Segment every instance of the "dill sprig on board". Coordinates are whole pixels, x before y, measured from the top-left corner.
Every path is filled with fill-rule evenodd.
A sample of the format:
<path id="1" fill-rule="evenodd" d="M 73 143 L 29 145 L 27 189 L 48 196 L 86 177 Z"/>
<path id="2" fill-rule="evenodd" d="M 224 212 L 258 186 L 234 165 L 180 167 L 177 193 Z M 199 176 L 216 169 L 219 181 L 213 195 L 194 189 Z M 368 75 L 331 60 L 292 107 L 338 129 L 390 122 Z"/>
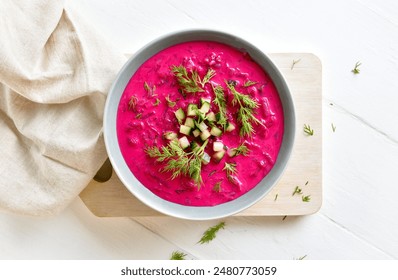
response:
<path id="1" fill-rule="evenodd" d="M 220 86 L 219 85 L 215 87 L 213 85 L 213 91 L 215 95 L 215 99 L 212 101 L 218 106 L 219 112 L 217 115 L 217 123 L 222 126 L 224 132 L 227 126 L 226 104 L 225 94 L 224 93 L 224 89 Z"/>
<path id="2" fill-rule="evenodd" d="M 173 140 L 166 146 L 162 146 L 161 149 L 155 146 L 146 148 L 145 151 L 150 157 L 155 158 L 159 162 L 167 162 L 165 167 L 161 168 L 161 172 L 172 172 L 171 178 L 172 180 L 176 178 L 181 175 L 188 176 L 194 181 L 199 189 L 202 183 L 201 171 L 203 155 L 204 155 L 204 150 L 209 140 L 206 140 L 201 146 L 197 145 L 190 151 L 186 151 L 182 148 L 177 140 Z"/>
<path id="3" fill-rule="evenodd" d="M 305 131 L 303 132 L 310 136 L 313 136 L 314 134 L 314 130 L 309 126 L 311 125 L 304 124 L 303 130 Z"/>
<path id="4" fill-rule="evenodd" d="M 205 75 L 203 79 L 201 79 L 197 71 L 193 70 L 191 70 L 189 74 L 187 70 L 183 65 L 178 65 L 180 66 L 172 66 L 172 69 L 171 69 L 173 73 L 177 79 L 178 83 L 181 88 L 185 93 L 189 93 L 204 92 L 204 88 L 205 84 L 209 82 L 215 75 L 216 73 L 213 69 L 209 69 Z"/>
<path id="5" fill-rule="evenodd" d="M 217 232 L 221 229 L 224 229 L 225 225 L 225 222 L 221 222 L 216 225 L 207 229 L 203 234 L 203 235 L 199 241 L 197 242 L 201 244 L 208 243 L 213 240 L 216 236 Z"/>
<path id="6" fill-rule="evenodd" d="M 249 96 L 238 92 L 235 88 L 234 83 L 226 81 L 227 86 L 233 95 L 232 105 L 235 106 L 237 103 L 239 106 L 237 119 L 241 124 L 240 134 L 242 137 L 246 136 L 250 136 L 254 133 L 254 129 L 252 123 L 261 123 L 254 115 L 254 109 L 258 109 L 259 105 L 256 101 Z"/>

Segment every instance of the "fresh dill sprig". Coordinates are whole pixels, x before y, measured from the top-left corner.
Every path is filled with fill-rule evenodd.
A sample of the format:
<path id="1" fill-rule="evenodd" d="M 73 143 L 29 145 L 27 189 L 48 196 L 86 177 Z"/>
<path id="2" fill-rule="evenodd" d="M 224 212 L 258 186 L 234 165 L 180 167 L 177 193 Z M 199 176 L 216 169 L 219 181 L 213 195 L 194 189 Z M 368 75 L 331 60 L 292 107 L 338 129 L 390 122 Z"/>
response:
<path id="1" fill-rule="evenodd" d="M 210 68 L 209 68 L 202 81 L 198 75 L 198 80 L 199 78 L 198 82 L 201 84 L 202 88 L 204 88 L 206 83 L 208 83 L 216 74 L 215 70 L 214 70 Z"/>
<path id="2" fill-rule="evenodd" d="M 159 162 L 167 162 L 165 167 L 161 168 L 161 172 L 172 172 L 171 178 L 172 180 L 176 178 L 181 175 L 188 176 L 194 181 L 199 189 L 202 183 L 201 171 L 202 163 L 202 159 L 204 154 L 204 150 L 209 140 L 207 140 L 200 146 L 198 145 L 191 149 L 191 151 L 186 152 L 179 144 L 178 140 L 173 140 L 166 146 L 162 146 L 160 150 L 157 146 L 152 147 L 148 147 L 144 150 L 150 157 L 155 158 Z"/>
<path id="3" fill-rule="evenodd" d="M 179 251 L 173 251 L 171 255 L 170 260 L 185 260 L 185 257 L 188 255 L 184 253 Z"/>
<path id="4" fill-rule="evenodd" d="M 242 156 L 247 156 L 250 151 L 248 147 L 244 144 L 246 143 L 242 143 L 241 145 L 236 148 L 232 148 L 230 153 L 229 154 L 233 156 L 244 155 Z"/>
<path id="5" fill-rule="evenodd" d="M 244 87 L 247 87 L 257 84 L 258 82 L 248 80 L 248 82 L 247 80 L 244 84 Z"/>
<path id="6" fill-rule="evenodd" d="M 161 103 L 160 99 L 156 98 L 156 100 L 153 104 L 153 106 L 157 106 Z"/>
<path id="7" fill-rule="evenodd" d="M 302 260 L 307 257 L 307 255 L 303 255 L 305 256 L 302 256 L 295 260 Z"/>
<path id="8" fill-rule="evenodd" d="M 301 61 L 301 58 L 297 60 L 294 60 L 292 61 L 291 70 L 293 70 L 294 66 L 299 62 Z"/>
<path id="9" fill-rule="evenodd" d="M 332 123 L 331 122 L 332 131 L 335 132 L 336 130 L 336 126 Z"/>
<path id="10" fill-rule="evenodd" d="M 217 119 L 217 123 L 223 127 L 224 130 L 224 132 L 227 126 L 226 104 L 226 101 L 224 91 L 222 87 L 218 85 L 217 87 L 212 86 L 214 94 L 215 94 L 215 99 L 212 101 L 218 106 L 219 112 L 217 115 L 218 117 Z"/>
<path id="11" fill-rule="evenodd" d="M 168 96 L 165 96 L 165 98 L 167 102 L 168 106 L 172 108 L 173 107 L 176 105 L 176 102 L 171 100 L 170 97 L 170 95 L 166 95 Z"/>
<path id="12" fill-rule="evenodd" d="M 176 76 L 178 83 L 183 91 L 187 93 L 205 92 L 204 91 L 203 87 L 204 89 L 205 84 L 209 82 L 215 75 L 216 74 L 214 70 L 210 68 L 204 77 L 202 81 L 197 71 L 193 70 L 191 70 L 189 75 L 187 69 L 183 66 L 181 65 L 177 66 L 173 66 L 172 69 L 173 74 Z"/>
<path id="13" fill-rule="evenodd" d="M 224 229 L 225 225 L 225 222 L 221 222 L 216 225 L 207 229 L 203 234 L 203 235 L 199 241 L 197 242 L 201 244 L 208 243 L 213 240 L 216 236 L 217 232 L 221 229 Z"/>
<path id="14" fill-rule="evenodd" d="M 359 60 L 358 63 L 357 61 L 354 67 L 355 68 L 350 71 L 355 74 L 359 74 L 360 72 L 359 66 L 362 64 Z"/>
<path id="15" fill-rule="evenodd" d="M 278 196 L 278 194 L 276 194 L 274 200 L 275 202 L 277 200 Z"/>
<path id="16" fill-rule="evenodd" d="M 184 92 L 190 93 L 203 92 L 205 91 L 199 86 L 198 81 L 198 73 L 195 71 L 191 71 L 191 75 L 188 74 L 187 69 L 182 65 L 178 65 L 180 66 L 173 66 L 172 69 L 173 74 L 176 76 L 178 83 Z"/>
<path id="17" fill-rule="evenodd" d="M 229 180 L 232 180 L 232 175 L 237 174 L 236 163 L 229 163 L 225 162 L 224 168 L 222 170 L 224 171 L 225 169 L 227 177 Z"/>
<path id="18" fill-rule="evenodd" d="M 259 104 L 253 99 L 249 96 L 238 92 L 235 88 L 234 83 L 226 82 L 227 86 L 233 95 L 234 97 L 232 101 L 232 105 L 234 106 L 238 103 L 239 107 L 237 120 L 241 123 L 240 135 L 242 136 L 251 136 L 254 132 L 253 125 L 252 127 L 252 122 L 259 123 L 261 122 L 253 115 L 254 113 L 253 111 L 259 107 Z"/>
<path id="19" fill-rule="evenodd" d="M 303 194 L 302 199 L 302 201 L 305 202 L 310 202 L 311 196 L 310 195 L 304 196 Z"/>
<path id="20" fill-rule="evenodd" d="M 148 83 L 145 80 L 144 84 L 144 88 L 146 92 L 147 92 L 150 97 L 157 95 L 155 93 L 156 87 L 154 84 L 153 87 L 150 87 Z"/>
<path id="21" fill-rule="evenodd" d="M 310 136 L 313 136 L 314 135 L 314 131 L 315 130 L 311 129 L 310 125 L 304 124 L 303 130 L 305 131 L 303 132 Z"/>
<path id="22" fill-rule="evenodd" d="M 293 191 L 292 196 L 294 196 L 296 194 L 302 194 L 302 189 L 298 186 L 296 186 L 294 192 Z"/>
<path id="23" fill-rule="evenodd" d="M 130 99 L 128 105 L 129 110 L 135 110 L 138 100 L 138 98 L 137 97 L 133 95 Z"/>
<path id="24" fill-rule="evenodd" d="M 222 188 L 221 190 L 221 185 L 222 181 L 217 182 L 214 186 L 213 189 L 215 192 L 221 192 Z"/>

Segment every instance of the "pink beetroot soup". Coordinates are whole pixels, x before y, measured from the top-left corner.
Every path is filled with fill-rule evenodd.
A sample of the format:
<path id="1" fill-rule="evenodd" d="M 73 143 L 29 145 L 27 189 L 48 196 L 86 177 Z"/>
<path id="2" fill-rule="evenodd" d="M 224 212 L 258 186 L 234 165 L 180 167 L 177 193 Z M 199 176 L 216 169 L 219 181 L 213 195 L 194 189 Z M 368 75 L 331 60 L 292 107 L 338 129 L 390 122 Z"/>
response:
<path id="1" fill-rule="evenodd" d="M 283 109 L 278 93 L 271 79 L 247 53 L 224 44 L 207 41 L 195 41 L 175 45 L 161 51 L 143 63 L 131 78 L 125 89 L 120 101 L 117 117 L 117 135 L 122 155 L 134 176 L 147 188 L 161 198 L 179 204 L 193 206 L 213 206 L 233 200 L 251 190 L 270 172 L 277 158 L 282 141 L 284 128 Z M 201 184 L 196 183 L 189 174 L 182 174 L 172 179 L 173 172 L 165 171 L 168 161 L 159 162 L 156 157 L 150 157 L 147 151 L 148 147 L 158 147 L 159 151 L 168 146 L 171 141 L 176 141 L 184 137 L 192 144 L 202 145 L 206 141 L 205 154 L 201 166 Z M 202 135 L 195 137 L 193 131 L 203 133 L 197 126 L 200 121 L 199 115 L 190 117 L 196 122 L 193 128 L 185 134 L 180 133 L 181 125 L 185 124 L 189 104 L 195 104 L 201 109 L 201 98 L 208 101 L 211 108 L 200 116 L 211 116 L 213 121 L 204 120 L 209 133 L 214 125 L 217 129 L 215 135 L 205 136 L 201 139 Z M 256 120 L 249 121 L 254 131 L 249 135 L 242 135 L 241 130 L 243 123 L 239 118 L 240 106 L 228 85 L 232 86 L 239 93 L 249 97 L 257 103 L 257 107 L 250 110 Z M 197 73 L 200 81 L 204 82 L 206 74 L 214 70 L 210 80 L 199 86 L 202 91 L 194 93 L 185 92 L 172 70 L 174 66 L 184 66 L 191 80 L 193 73 Z M 216 103 L 214 89 L 220 85 L 224 93 L 226 107 L 225 115 L 231 126 L 227 132 L 224 126 L 218 123 L 220 110 Z M 214 150 L 213 142 L 221 142 L 223 147 L 221 154 Z M 245 153 L 235 155 L 235 149 L 243 144 L 247 148 Z M 175 113 L 180 107 L 185 114 L 184 119 L 178 120 Z M 165 132 L 170 134 L 177 139 L 171 140 L 165 138 Z M 228 174 L 226 166 L 233 167 L 234 171 Z M 191 146 L 183 150 L 189 154 Z M 213 114 L 218 117 L 215 121 Z"/>

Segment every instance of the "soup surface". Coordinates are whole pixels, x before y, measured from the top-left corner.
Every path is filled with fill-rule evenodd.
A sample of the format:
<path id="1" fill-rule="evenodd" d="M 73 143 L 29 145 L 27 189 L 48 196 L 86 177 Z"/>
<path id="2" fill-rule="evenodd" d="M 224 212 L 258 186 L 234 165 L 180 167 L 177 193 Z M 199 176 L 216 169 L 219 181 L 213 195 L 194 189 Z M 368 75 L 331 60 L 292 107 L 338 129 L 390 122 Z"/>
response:
<path id="1" fill-rule="evenodd" d="M 284 128 L 283 109 L 278 93 L 271 79 L 247 53 L 224 44 L 207 41 L 195 41 L 178 44 L 163 50 L 150 58 L 134 73 L 126 87 L 120 101 L 117 116 L 117 133 L 121 152 L 130 170 L 141 183 L 159 197 L 178 204 L 194 206 L 213 206 L 235 199 L 254 188 L 271 170 L 277 158 L 282 141 Z"/>

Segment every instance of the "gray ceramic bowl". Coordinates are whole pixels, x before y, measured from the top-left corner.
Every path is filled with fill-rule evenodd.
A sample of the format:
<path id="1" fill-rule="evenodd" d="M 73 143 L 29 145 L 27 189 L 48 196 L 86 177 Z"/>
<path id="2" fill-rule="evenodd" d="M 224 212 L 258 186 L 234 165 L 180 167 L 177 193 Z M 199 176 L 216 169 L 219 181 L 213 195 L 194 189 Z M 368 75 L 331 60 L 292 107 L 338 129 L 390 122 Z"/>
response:
<path id="1" fill-rule="evenodd" d="M 249 207 L 259 201 L 268 193 L 281 177 L 286 167 L 293 148 L 295 132 L 295 115 L 293 101 L 286 82 L 277 68 L 265 54 L 253 45 L 233 35 L 221 32 L 208 30 L 189 30 L 166 35 L 151 42 L 142 48 L 132 57 L 128 61 L 120 71 L 110 90 L 106 104 L 104 116 L 104 130 L 105 142 L 108 154 L 114 169 L 121 181 L 132 194 L 148 206 L 164 214 L 180 218 L 195 220 L 206 220 L 220 218 L 235 214 Z M 282 145 L 275 165 L 268 175 L 253 189 L 237 199 L 220 205 L 209 207 L 199 207 L 185 206 L 169 202 L 155 195 L 137 180 L 126 164 L 119 148 L 116 130 L 116 120 L 118 105 L 125 88 L 132 76 L 142 63 L 158 52 L 170 46 L 180 43 L 194 40 L 204 40 L 220 42 L 237 48 L 246 50 L 255 61 L 266 71 L 273 81 L 279 93 L 283 105 L 285 128 Z"/>

